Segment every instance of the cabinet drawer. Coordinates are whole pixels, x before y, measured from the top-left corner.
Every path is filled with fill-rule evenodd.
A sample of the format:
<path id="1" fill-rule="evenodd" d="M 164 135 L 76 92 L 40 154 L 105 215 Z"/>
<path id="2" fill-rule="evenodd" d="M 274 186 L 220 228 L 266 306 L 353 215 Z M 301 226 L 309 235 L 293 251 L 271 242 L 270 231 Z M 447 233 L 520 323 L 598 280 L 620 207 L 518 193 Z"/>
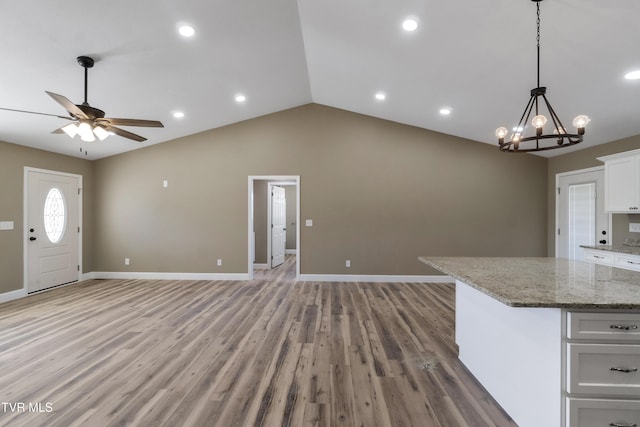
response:
<path id="1" fill-rule="evenodd" d="M 617 254 L 615 256 L 615 261 L 614 265 L 618 267 L 633 270 L 640 271 L 640 256 L 629 255 Z"/>
<path id="2" fill-rule="evenodd" d="M 640 426 L 640 401 L 626 400 L 584 399 L 568 398 L 567 403 L 568 427 L 592 427 L 615 426 Z"/>
<path id="3" fill-rule="evenodd" d="M 567 318 L 567 334 L 569 339 L 609 340 L 624 341 L 637 341 L 640 345 L 640 312 L 636 313 L 598 313 L 576 312 L 569 312 Z"/>
<path id="4" fill-rule="evenodd" d="M 590 250 L 584 249 L 584 259 L 587 261 L 605 265 L 610 265 L 610 266 L 614 265 L 614 254 L 609 252 L 596 250 Z"/>
<path id="5" fill-rule="evenodd" d="M 567 391 L 573 394 L 600 395 L 608 397 L 617 396 L 632 396 L 636 397 L 640 395 L 640 345 L 614 344 L 568 344 Z"/>

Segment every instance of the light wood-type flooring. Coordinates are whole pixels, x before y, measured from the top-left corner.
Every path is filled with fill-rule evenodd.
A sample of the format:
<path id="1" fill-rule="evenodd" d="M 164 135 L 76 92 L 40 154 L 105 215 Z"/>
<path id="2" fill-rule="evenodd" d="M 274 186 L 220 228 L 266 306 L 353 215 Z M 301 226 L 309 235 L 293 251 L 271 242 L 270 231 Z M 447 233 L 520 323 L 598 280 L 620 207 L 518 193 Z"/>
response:
<path id="1" fill-rule="evenodd" d="M 308 426 L 516 426 L 459 362 L 454 341 L 454 287 L 450 284 L 365 283 L 332 283 L 294 282 L 294 257 L 288 257 L 285 264 L 271 271 L 259 272 L 251 282 L 209 281 L 90 280 L 0 305 L 0 425 L 5 426 Z"/>

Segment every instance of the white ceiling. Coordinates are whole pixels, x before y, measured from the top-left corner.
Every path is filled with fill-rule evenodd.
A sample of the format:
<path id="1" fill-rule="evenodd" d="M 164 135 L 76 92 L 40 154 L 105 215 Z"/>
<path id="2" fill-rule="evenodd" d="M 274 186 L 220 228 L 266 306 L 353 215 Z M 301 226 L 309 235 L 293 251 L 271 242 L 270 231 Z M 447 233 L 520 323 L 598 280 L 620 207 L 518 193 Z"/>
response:
<path id="1" fill-rule="evenodd" d="M 267 1 L 175 0 L 113 0 L 108 2 L 57 0 L 23 0 L 0 5 L 0 107 L 64 115 L 65 111 L 43 91 L 60 93 L 79 105 L 83 100 L 83 70 L 76 62 L 77 55 L 93 56 L 97 62 L 89 72 L 89 103 L 113 117 L 161 120 L 166 128 L 125 128 L 148 138 L 143 144 L 113 136 L 102 142 L 87 144 L 87 156 L 80 152 L 80 140 L 49 133 L 67 122 L 55 117 L 0 111 L 0 140 L 93 160 L 312 102 L 493 144 L 495 127 L 515 125 L 536 83 L 535 2 L 528 0 L 445 1 L 441 0 L 271 0 Z M 542 11 L 541 84 L 548 87 L 548 98 L 568 128 L 574 115 L 587 114 L 592 118 L 584 142 L 574 148 L 550 151 L 547 156 L 640 134 L 640 81 L 624 80 L 624 73 L 640 68 L 640 0 L 546 0 L 540 3 Z M 177 25 L 183 21 L 194 25 L 197 34 L 189 40 L 178 36 Z M 421 24 L 416 32 L 406 33 L 400 25 L 407 16 L 415 16 Z M 240 92 L 248 97 L 246 102 L 238 105 L 233 98 Z M 445 118 L 437 112 L 445 105 L 454 110 Z M 380 90 L 388 95 L 384 102 L 377 101 L 373 95 Z M 184 119 L 174 119 L 172 111 L 185 111 Z"/>

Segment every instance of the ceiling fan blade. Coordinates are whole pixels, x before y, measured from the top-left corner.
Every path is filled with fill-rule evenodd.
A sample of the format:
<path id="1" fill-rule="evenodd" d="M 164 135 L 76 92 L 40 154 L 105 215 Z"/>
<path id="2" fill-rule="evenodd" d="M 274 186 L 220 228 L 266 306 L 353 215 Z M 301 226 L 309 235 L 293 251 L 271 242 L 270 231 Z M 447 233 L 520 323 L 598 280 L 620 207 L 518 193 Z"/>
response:
<path id="1" fill-rule="evenodd" d="M 123 137 L 126 138 L 140 142 L 146 141 L 147 139 L 139 135 L 135 134 L 114 126 L 108 125 L 104 126 L 100 125 L 107 131 Z"/>
<path id="2" fill-rule="evenodd" d="M 77 106 L 67 98 L 61 95 L 56 94 L 45 90 L 46 93 L 67 110 L 70 114 L 79 119 L 89 119 L 89 117 Z"/>
<path id="3" fill-rule="evenodd" d="M 127 126 L 148 127 L 164 127 L 160 121 L 146 120 L 135 119 L 117 118 L 103 118 L 95 120 L 100 122 L 104 121 L 109 123 L 111 125 Z"/>
<path id="4" fill-rule="evenodd" d="M 0 111 L 1 110 L 16 112 L 25 113 L 41 115 L 49 116 L 70 120 L 74 120 L 73 118 L 66 116 L 61 116 L 59 115 L 46 113 L 38 112 L 23 110 L 4 108 L 0 107 Z"/>

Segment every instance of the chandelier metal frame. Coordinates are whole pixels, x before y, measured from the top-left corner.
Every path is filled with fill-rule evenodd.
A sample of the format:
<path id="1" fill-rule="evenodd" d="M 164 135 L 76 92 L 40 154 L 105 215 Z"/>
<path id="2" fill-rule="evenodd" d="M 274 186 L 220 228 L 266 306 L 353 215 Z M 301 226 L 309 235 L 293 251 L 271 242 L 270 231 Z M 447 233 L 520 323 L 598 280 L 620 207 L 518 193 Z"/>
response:
<path id="1" fill-rule="evenodd" d="M 577 128 L 576 133 L 568 133 L 565 127 L 551 105 L 546 95 L 547 88 L 540 86 L 540 4 L 541 0 L 530 0 L 537 4 L 537 87 L 530 90 L 530 98 L 518 123 L 512 132 L 509 141 L 504 141 L 510 131 L 502 126 L 495 131 L 498 138 L 499 149 L 504 152 L 523 152 L 542 151 L 572 146 L 582 142 L 586 124 L 591 120 L 585 115 L 577 116 L 573 121 L 573 125 Z M 548 121 L 547 117 L 541 113 L 545 106 L 553 128 L 552 133 L 544 134 L 544 126 Z M 536 132 L 531 136 L 523 136 L 528 128 L 528 123 L 535 110 L 535 114 L 531 123 Z"/>

